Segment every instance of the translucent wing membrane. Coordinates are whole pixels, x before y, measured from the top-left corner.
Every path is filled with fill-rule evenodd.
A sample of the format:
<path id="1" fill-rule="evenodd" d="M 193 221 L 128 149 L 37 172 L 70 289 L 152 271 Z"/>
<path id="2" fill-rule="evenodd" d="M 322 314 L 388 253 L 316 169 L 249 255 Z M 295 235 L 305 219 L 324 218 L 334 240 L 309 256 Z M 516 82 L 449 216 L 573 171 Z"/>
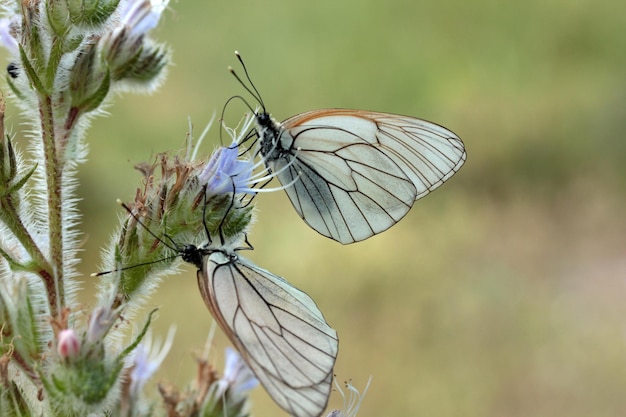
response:
<path id="1" fill-rule="evenodd" d="M 401 167 L 416 187 L 417 191 L 416 200 L 438 187 L 460 169 L 466 159 L 466 153 L 461 139 L 451 131 L 441 126 L 419 119 L 403 116 L 388 115 L 376 113 L 375 118 L 379 132 L 377 138 L 380 145 Z"/>
<path id="2" fill-rule="evenodd" d="M 292 286 L 283 279 L 234 254 L 223 251 L 215 251 L 204 258 L 203 268 L 198 273 L 198 284 L 204 300 L 212 314 L 237 348 L 264 387 L 276 403 L 292 415 L 298 417 L 318 417 L 325 409 L 331 389 L 332 373 L 338 349 L 337 333 L 328 325 L 314 302 L 308 295 Z"/>
<path id="3" fill-rule="evenodd" d="M 293 183 L 286 191 L 298 214 L 316 231 L 341 243 L 348 244 L 366 239 L 387 229 L 404 217 L 415 201 L 438 187 L 460 169 L 467 157 L 461 138 L 444 127 L 412 117 L 365 111 L 341 109 L 323 109 L 300 114 L 286 120 L 280 125 L 266 126 L 272 134 L 261 135 L 261 142 L 275 140 L 275 146 L 261 145 L 261 149 L 272 149 L 264 158 L 266 163 L 277 175 L 283 185 Z"/>
<path id="4" fill-rule="evenodd" d="M 311 227 L 323 235 L 343 243 L 348 243 L 363 240 L 390 227 L 402 218 L 412 206 L 416 191 L 413 185 L 399 168 L 391 159 L 373 147 L 356 144 L 328 153 L 301 150 L 297 159 L 290 167 L 277 175 L 282 184 L 287 184 L 298 178 L 291 187 L 287 187 L 286 191 L 296 211 Z M 274 162 L 274 169 L 281 170 L 281 165 L 290 163 L 283 158 Z"/>

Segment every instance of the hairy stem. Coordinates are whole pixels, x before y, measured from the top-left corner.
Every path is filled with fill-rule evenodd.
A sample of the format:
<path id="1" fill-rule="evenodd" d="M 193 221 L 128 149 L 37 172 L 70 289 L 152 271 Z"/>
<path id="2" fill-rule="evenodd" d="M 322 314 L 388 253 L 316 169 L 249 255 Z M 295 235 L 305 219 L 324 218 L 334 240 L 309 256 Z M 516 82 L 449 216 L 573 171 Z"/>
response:
<path id="1" fill-rule="evenodd" d="M 65 305 L 64 270 L 64 259 L 62 191 L 62 185 L 63 161 L 58 157 L 62 154 L 62 150 L 57 148 L 52 100 L 49 95 L 40 96 L 40 111 L 47 186 L 48 202 L 48 219 L 50 254 L 50 260 L 53 270 L 53 274 L 47 278 L 42 276 L 46 281 L 52 279 L 53 282 L 46 282 L 46 287 L 48 291 L 48 299 L 51 316 L 56 318 Z"/>

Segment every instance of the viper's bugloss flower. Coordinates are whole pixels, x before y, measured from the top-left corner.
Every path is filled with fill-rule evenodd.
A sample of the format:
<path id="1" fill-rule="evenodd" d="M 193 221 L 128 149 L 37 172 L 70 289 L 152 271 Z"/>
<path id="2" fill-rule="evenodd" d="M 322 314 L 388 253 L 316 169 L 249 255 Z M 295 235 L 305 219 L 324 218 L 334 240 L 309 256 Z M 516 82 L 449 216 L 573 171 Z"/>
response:
<path id="1" fill-rule="evenodd" d="M 137 82 L 150 82 L 157 79 L 167 62 L 167 52 L 162 46 L 156 45 L 146 39 L 146 34 L 158 24 L 162 13 L 169 1 L 131 0 L 123 0 L 118 8 L 120 17 L 118 25 L 100 39 L 99 43 L 102 55 L 109 66 L 113 80 L 129 80 Z"/>
<path id="2" fill-rule="evenodd" d="M 236 130 L 225 127 L 226 132 L 230 135 L 233 141 L 229 147 L 221 147 L 214 151 L 206 165 L 197 176 L 200 184 L 206 185 L 207 195 L 214 195 L 231 193 L 240 194 L 255 194 L 265 192 L 271 192 L 284 189 L 293 184 L 288 184 L 275 188 L 269 188 L 257 187 L 257 184 L 269 182 L 277 174 L 268 170 L 263 161 L 255 161 L 254 155 L 258 154 L 258 148 L 244 152 L 244 156 L 240 155 L 243 137 L 241 132 L 247 132 L 254 119 L 254 113 L 245 117 L 239 135 Z"/>
<path id="3" fill-rule="evenodd" d="M 246 397 L 248 392 L 257 386 L 259 382 L 256 378 L 251 370 L 236 350 L 229 347 L 225 348 L 226 358 L 223 378 L 217 381 L 218 387 L 216 393 L 217 396 L 221 396 L 228 391 L 233 401 L 238 402 L 243 401 Z"/>
<path id="4" fill-rule="evenodd" d="M 238 159 L 239 149 L 234 143 L 231 147 L 222 147 L 217 149 L 212 155 L 209 161 L 198 176 L 199 183 L 207 185 L 207 194 L 212 195 L 235 192 L 236 194 L 241 193 L 254 194 L 252 176 L 255 166 L 254 161 L 247 159 Z"/>
<path id="5" fill-rule="evenodd" d="M 119 5 L 120 24 L 129 29 L 129 35 L 136 38 L 144 35 L 150 30 L 156 27 L 160 19 L 162 12 L 166 8 L 169 1 L 167 0 L 162 1 L 158 0 L 148 1 L 150 0 L 122 0 Z"/>
<path id="6" fill-rule="evenodd" d="M 205 391 L 207 396 L 200 400 L 201 406 L 199 415 L 210 416 L 219 416 L 246 417 L 250 415 L 248 411 L 249 405 L 248 397 L 249 391 L 256 387 L 259 383 L 253 373 L 237 351 L 226 347 L 225 352 L 226 356 L 223 374 L 222 378 L 210 380 L 211 376 L 216 376 L 216 373 L 208 374 L 207 382 L 210 382 L 210 388 Z"/>
<path id="7" fill-rule="evenodd" d="M 159 368 L 171 348 L 175 333 L 175 328 L 171 327 L 165 340 L 161 344 L 160 341 L 153 343 L 150 333 L 146 339 L 137 346 L 131 361 L 133 368 L 130 374 L 131 380 L 130 390 L 131 396 L 136 397 L 142 389 L 147 381 Z"/>
<path id="8" fill-rule="evenodd" d="M 0 18 L 0 45 L 9 51 L 9 53 L 16 55 L 19 53 L 19 49 L 18 44 L 16 37 L 18 28 L 21 20 L 19 16 L 15 16 L 11 18 Z"/>

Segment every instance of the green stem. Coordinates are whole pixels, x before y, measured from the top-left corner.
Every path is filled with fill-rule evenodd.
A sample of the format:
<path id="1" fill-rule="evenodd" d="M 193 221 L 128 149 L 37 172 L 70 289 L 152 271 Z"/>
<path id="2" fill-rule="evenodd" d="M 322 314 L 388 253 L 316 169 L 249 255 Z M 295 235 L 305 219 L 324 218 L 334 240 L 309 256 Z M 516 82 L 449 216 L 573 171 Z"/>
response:
<path id="1" fill-rule="evenodd" d="M 63 233 L 62 182 L 63 162 L 58 156 L 63 154 L 63 150 L 57 148 L 52 100 L 50 95 L 40 96 L 40 112 L 42 127 L 42 134 L 48 197 L 48 216 L 50 259 L 54 273 L 49 277 L 42 276 L 46 282 L 49 306 L 52 317 L 58 317 L 65 304 L 64 269 L 64 250 Z"/>

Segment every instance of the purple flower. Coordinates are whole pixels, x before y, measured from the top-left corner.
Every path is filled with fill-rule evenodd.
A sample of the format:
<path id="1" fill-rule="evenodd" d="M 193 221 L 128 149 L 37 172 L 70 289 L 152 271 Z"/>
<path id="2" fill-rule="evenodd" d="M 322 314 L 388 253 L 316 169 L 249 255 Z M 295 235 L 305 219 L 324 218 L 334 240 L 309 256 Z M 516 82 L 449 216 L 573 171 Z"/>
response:
<path id="1" fill-rule="evenodd" d="M 236 130 L 224 126 L 225 131 L 230 135 L 233 141 L 229 147 L 221 147 L 214 151 L 209 161 L 198 175 L 198 179 L 201 185 L 207 185 L 207 193 L 214 195 L 235 192 L 233 193 L 255 194 L 265 192 L 272 192 L 284 189 L 292 185 L 298 178 L 291 183 L 274 188 L 254 187 L 258 184 L 269 183 L 279 172 L 271 172 L 265 165 L 263 160 L 255 161 L 253 156 L 246 158 L 238 158 L 241 144 L 245 141 L 245 137 L 255 119 L 254 112 L 244 118 L 242 127 Z M 258 143 L 256 148 L 246 151 L 251 155 L 258 155 Z M 198 144 L 202 141 L 208 129 L 208 126 L 198 140 Z M 281 169 L 288 169 L 289 165 Z M 194 157 L 198 148 L 193 153 Z"/>
<path id="2" fill-rule="evenodd" d="M 139 37 L 144 35 L 149 31 L 157 26 L 163 11 L 167 5 L 169 0 L 152 0 L 122 0 L 119 7 L 119 11 L 121 19 L 121 24 L 129 28 L 131 37 Z"/>
<path id="3" fill-rule="evenodd" d="M 252 160 L 238 159 L 238 148 L 235 142 L 231 147 L 222 147 L 217 149 L 212 155 L 209 161 L 198 177 L 201 184 L 206 184 L 208 193 L 213 195 L 233 192 L 253 194 L 257 192 L 253 188 L 253 180 L 252 175 L 255 168 L 255 164 Z"/>
<path id="4" fill-rule="evenodd" d="M 147 381 L 159 368 L 171 348 L 175 332 L 175 328 L 171 327 L 165 340 L 162 344 L 159 342 L 153 344 L 150 335 L 146 336 L 146 340 L 138 345 L 135 349 L 131 364 L 133 368 L 131 372 L 131 385 L 130 390 L 132 396 L 137 396 Z"/>
<path id="5" fill-rule="evenodd" d="M 162 13 L 167 5 L 168 0 L 121 0 L 118 9 L 119 19 L 108 32 L 103 35 L 99 42 L 103 55 L 111 68 L 114 80 L 129 77 L 137 77 L 137 71 L 150 73 L 154 66 L 163 65 L 163 54 L 158 47 L 143 39 L 146 34 L 158 24 Z M 142 59 L 149 60 L 143 63 Z"/>
<path id="6" fill-rule="evenodd" d="M 236 402 L 244 399 L 247 392 L 254 388 L 258 385 L 258 381 L 248 366 L 241 357 L 234 349 L 228 347 L 225 349 L 226 355 L 226 360 L 224 372 L 224 376 L 217 382 L 218 386 L 216 396 L 220 398 L 227 390 L 231 398 Z"/>
<path id="7" fill-rule="evenodd" d="M 12 18 L 4 18 L 0 19 L 0 46 L 5 48 L 12 54 L 17 55 L 19 51 L 18 43 L 16 39 L 15 34 L 16 27 L 20 26 L 20 16 L 16 16 Z"/>

